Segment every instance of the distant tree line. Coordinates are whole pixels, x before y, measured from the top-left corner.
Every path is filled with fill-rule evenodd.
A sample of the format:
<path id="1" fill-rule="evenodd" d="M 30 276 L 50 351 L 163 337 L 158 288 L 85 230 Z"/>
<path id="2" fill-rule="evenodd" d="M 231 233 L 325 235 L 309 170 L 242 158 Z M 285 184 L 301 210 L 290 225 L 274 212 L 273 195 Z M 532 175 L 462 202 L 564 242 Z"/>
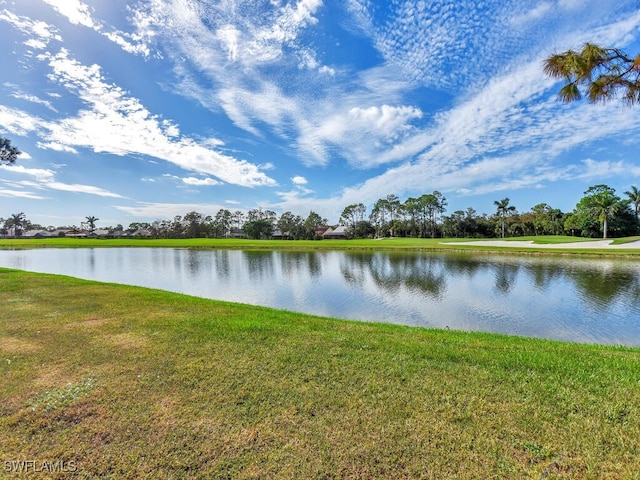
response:
<path id="1" fill-rule="evenodd" d="M 588 187 L 572 212 L 563 212 L 545 203 L 536 204 L 528 211 L 520 213 L 507 197 L 495 201 L 496 211 L 492 214 L 479 214 L 471 207 L 446 214 L 447 200 L 439 191 L 401 200 L 392 193 L 378 200 L 367 215 L 367 208 L 362 202 L 345 207 L 335 227 L 343 226 L 348 238 L 410 237 L 421 238 L 486 238 L 565 234 L 592 238 L 629 236 L 640 234 L 640 192 L 635 185 L 625 192 L 626 198 L 619 197 L 613 188 L 603 184 Z M 279 215 L 268 209 L 256 208 L 246 212 L 221 209 L 213 216 L 193 211 L 169 220 L 160 219 L 153 222 L 133 222 L 126 229 L 120 225 L 103 229 L 115 234 L 140 235 L 158 238 L 222 238 L 245 237 L 253 239 L 279 238 L 293 240 L 322 238 L 321 234 L 329 225 L 327 220 L 312 210 L 305 218 L 288 211 Z M 50 231 L 59 230 L 95 232 L 96 217 L 88 215 L 80 227 L 45 227 L 31 223 L 21 212 L 0 220 L 0 235 L 20 237 L 25 231 L 40 229 Z"/>
<path id="2" fill-rule="evenodd" d="M 257 208 L 246 212 L 221 209 L 214 216 L 206 215 L 193 211 L 181 216 L 177 216 L 170 220 L 159 220 L 149 223 L 131 223 L 128 230 L 142 230 L 146 231 L 155 238 L 222 238 L 245 237 L 256 239 L 269 239 L 276 235 L 282 238 L 297 240 L 318 238 L 317 229 L 328 222 L 313 210 L 305 219 L 288 211 L 279 216 L 273 211 Z"/>
<path id="3" fill-rule="evenodd" d="M 395 194 L 388 195 L 375 203 L 370 214 L 366 216 L 366 207 L 361 203 L 349 205 L 344 209 L 340 218 L 340 224 L 347 226 L 351 237 L 356 238 L 395 236 L 406 237 L 434 238 L 443 237 L 472 238 L 510 237 L 565 234 L 587 237 L 629 236 L 640 233 L 640 192 L 634 185 L 625 193 L 626 199 L 619 197 L 613 188 L 602 184 L 589 187 L 572 212 L 563 212 L 545 203 L 536 204 L 528 212 L 519 212 L 508 197 L 494 202 L 496 212 L 490 215 L 477 213 L 471 206 L 465 210 L 457 210 L 446 216 L 447 200 L 438 190 L 418 197 L 409 197 L 402 203 Z"/>

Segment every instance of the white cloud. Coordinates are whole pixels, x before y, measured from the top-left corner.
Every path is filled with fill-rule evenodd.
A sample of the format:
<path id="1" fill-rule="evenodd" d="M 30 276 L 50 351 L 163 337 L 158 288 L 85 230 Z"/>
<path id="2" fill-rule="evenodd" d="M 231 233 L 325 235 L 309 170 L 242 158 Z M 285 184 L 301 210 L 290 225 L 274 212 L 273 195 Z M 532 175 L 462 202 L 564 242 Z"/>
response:
<path id="1" fill-rule="evenodd" d="M 29 46 L 36 49 L 44 49 L 52 41 L 63 41 L 56 28 L 41 21 L 35 21 L 26 17 L 19 16 L 7 10 L 0 10 L 0 21 L 5 21 L 9 23 L 24 34 L 30 37 L 25 43 Z"/>
<path id="2" fill-rule="evenodd" d="M 5 130 L 14 135 L 23 136 L 27 135 L 30 132 L 35 131 L 42 122 L 42 120 L 30 115 L 23 111 L 0 105 L 0 126 Z"/>
<path id="3" fill-rule="evenodd" d="M 232 25 L 223 25 L 216 33 L 217 37 L 223 45 L 223 47 L 227 52 L 227 57 L 229 61 L 234 62 L 238 59 L 239 43 L 241 32 Z"/>
<path id="4" fill-rule="evenodd" d="M 332 77 L 336 75 L 336 70 L 333 68 L 324 65 L 319 68 L 319 72 L 322 74 L 327 75 Z"/>
<path id="5" fill-rule="evenodd" d="M 291 178 L 292 183 L 296 184 L 297 185 L 306 185 L 308 182 L 306 178 L 298 175 Z"/>
<path id="6" fill-rule="evenodd" d="M 103 32 L 104 36 L 119 46 L 125 51 L 132 54 L 140 55 L 147 57 L 151 55 L 151 51 L 148 46 L 144 43 L 136 36 L 132 36 L 123 32 L 117 31 L 113 31 L 109 32 Z M 131 38 L 135 41 L 131 41 L 127 38 Z"/>
<path id="7" fill-rule="evenodd" d="M 576 10 L 584 6 L 584 4 L 583 0 L 558 0 L 558 5 L 561 9 L 566 10 Z"/>
<path id="8" fill-rule="evenodd" d="M 10 166 L 1 166 L 7 173 L 23 175 L 27 175 L 35 178 L 36 182 L 23 181 L 18 183 L 21 185 L 38 189 L 47 189 L 74 192 L 75 193 L 82 193 L 104 197 L 119 198 L 125 198 L 120 195 L 95 186 L 80 184 L 69 184 L 57 181 L 55 178 L 55 172 L 48 169 L 27 168 L 21 165 L 14 165 Z M 24 193 L 20 196 L 27 198 L 42 198 L 31 193 Z"/>
<path id="9" fill-rule="evenodd" d="M 6 169 L 6 172 L 16 174 L 23 175 L 27 175 L 35 178 L 39 183 L 44 184 L 54 181 L 55 177 L 55 172 L 51 170 L 47 169 L 42 169 L 28 168 L 21 165 L 13 165 L 11 166 L 1 166 L 0 168 Z"/>
<path id="10" fill-rule="evenodd" d="M 31 192 L 20 190 L 13 190 L 0 188 L 0 197 L 19 198 L 29 199 L 36 200 L 41 200 L 46 198 Z"/>
<path id="11" fill-rule="evenodd" d="M 78 0 L 41 0 L 45 3 L 53 7 L 57 12 L 66 17 L 73 24 L 77 24 L 94 29 L 98 30 L 101 28 L 92 18 L 89 6 Z"/>
<path id="12" fill-rule="evenodd" d="M 304 69 L 302 68 L 316 69 L 320 67 L 317 60 L 315 57 L 314 52 L 304 49 L 299 54 L 299 68 Z"/>
<path id="13" fill-rule="evenodd" d="M 355 107 L 349 110 L 350 124 L 354 130 L 364 130 L 369 133 L 376 133 L 385 138 L 396 138 L 402 131 L 407 129 L 408 122 L 417 119 L 422 118 L 422 113 L 419 108 L 404 106 L 397 107 L 386 105 L 379 107 L 374 106 L 366 108 Z"/>
<path id="14" fill-rule="evenodd" d="M 237 62 L 247 69 L 252 69 L 258 65 L 282 59 L 285 47 L 298 51 L 297 40 L 300 32 L 307 27 L 317 23 L 316 13 L 322 5 L 322 0 L 301 0 L 281 6 L 274 5 L 268 6 L 258 2 L 238 0 L 211 1 L 177 0 L 155 0 L 132 8 L 139 34 L 147 38 L 159 37 L 172 43 L 195 64 L 212 74 L 211 68 L 219 70 L 228 62 Z"/>
<path id="15" fill-rule="evenodd" d="M 211 178 L 203 178 L 187 177 L 182 179 L 183 183 L 194 186 L 211 186 L 220 185 L 221 183 Z"/>
<path id="16" fill-rule="evenodd" d="M 598 161 L 588 158 L 582 161 L 583 168 L 578 172 L 576 172 L 576 177 L 586 179 L 598 179 L 598 180 L 620 176 L 624 178 L 635 178 L 640 177 L 640 166 L 635 164 L 623 161 Z"/>
<path id="17" fill-rule="evenodd" d="M 103 35 L 129 53 L 138 54 L 145 56 L 149 56 L 151 51 L 144 41 L 146 37 L 143 33 L 133 35 L 107 27 L 102 23 L 93 19 L 92 8 L 80 0 L 43 0 L 57 12 L 67 18 L 69 22 L 75 25 L 80 25 L 93 30 Z"/>
<path id="18" fill-rule="evenodd" d="M 36 144 L 39 148 L 58 151 L 61 152 L 74 153 L 74 154 L 78 153 L 78 150 L 68 145 L 63 144 L 58 142 L 37 142 Z"/>
<path id="19" fill-rule="evenodd" d="M 361 28 L 370 35 L 374 43 L 387 62 L 408 80 L 424 85 L 453 88 L 472 75 L 478 80 L 478 73 L 494 70 L 504 61 L 501 52 L 507 53 L 505 47 L 511 43 L 515 33 L 500 22 L 507 15 L 499 4 L 488 8 L 481 2 L 468 1 L 427 3 L 410 1 L 393 3 L 385 16 L 373 15 L 374 5 L 364 2 L 352 2 L 352 11 L 357 11 Z M 472 56 L 466 55 L 470 51 L 477 52 Z"/>
<path id="20" fill-rule="evenodd" d="M 42 99 L 35 95 L 28 94 L 21 92 L 16 92 L 12 94 L 12 97 L 30 102 L 35 104 L 39 104 L 44 106 L 48 109 L 52 111 L 57 113 L 57 111 L 52 105 L 50 101 Z"/>
<path id="21" fill-rule="evenodd" d="M 522 14 L 512 17 L 510 20 L 511 25 L 516 28 L 520 27 L 525 24 L 530 22 L 539 20 L 554 10 L 554 6 L 551 2 L 543 1 L 538 4 L 531 9 Z"/>
<path id="22" fill-rule="evenodd" d="M 46 187 L 50 189 L 57 190 L 66 191 L 76 193 L 81 193 L 95 195 L 103 197 L 120 198 L 125 198 L 120 195 L 98 187 L 88 185 L 78 184 L 68 184 L 60 182 L 50 182 L 46 183 Z"/>
<path id="23" fill-rule="evenodd" d="M 398 159 L 388 152 L 403 138 L 414 131 L 411 121 L 422 118 L 421 110 L 415 107 L 382 105 L 367 107 L 353 107 L 346 110 L 334 109 L 334 113 L 323 118 L 319 124 L 309 121 L 299 121 L 300 134 L 297 145 L 309 163 L 326 164 L 331 153 L 339 153 L 354 165 L 365 169 Z"/>
<path id="24" fill-rule="evenodd" d="M 281 56 L 283 45 L 291 45 L 297 38 L 301 29 L 310 24 L 315 24 L 318 20 L 313 16 L 322 4 L 322 0 L 299 0 L 295 6 L 287 4 L 279 10 L 279 14 L 275 18 L 271 24 L 267 23 L 251 32 L 253 37 L 248 43 L 246 50 L 252 60 L 265 61 L 271 61 Z"/>
<path id="25" fill-rule="evenodd" d="M 57 81 L 79 97 L 89 109 L 79 110 L 78 115 L 52 123 L 45 123 L 13 111 L 4 110 L 9 118 L 3 122 L 3 110 L 0 110 L 0 123 L 15 127 L 28 125 L 33 131 L 38 123 L 47 130 L 42 145 L 58 149 L 83 147 L 90 148 L 97 152 L 105 152 L 117 155 L 135 153 L 144 154 L 173 163 L 187 170 L 213 175 L 226 182 L 246 186 L 276 184 L 254 165 L 217 152 L 197 143 L 192 139 L 185 137 L 174 138 L 179 132 L 176 126 L 153 115 L 136 99 L 129 96 L 120 88 L 105 82 L 100 69 L 97 65 L 85 66 L 70 58 L 68 52 L 63 49 L 58 54 L 45 56 L 52 70 L 51 78 Z"/>
<path id="26" fill-rule="evenodd" d="M 259 135 L 253 123 L 265 122 L 278 130 L 283 131 L 292 118 L 297 118 L 300 114 L 299 106 L 295 100 L 287 97 L 276 85 L 270 82 L 264 82 L 259 91 L 252 91 L 235 87 L 222 89 L 218 95 L 222 107 L 231 119 L 240 127 Z"/>

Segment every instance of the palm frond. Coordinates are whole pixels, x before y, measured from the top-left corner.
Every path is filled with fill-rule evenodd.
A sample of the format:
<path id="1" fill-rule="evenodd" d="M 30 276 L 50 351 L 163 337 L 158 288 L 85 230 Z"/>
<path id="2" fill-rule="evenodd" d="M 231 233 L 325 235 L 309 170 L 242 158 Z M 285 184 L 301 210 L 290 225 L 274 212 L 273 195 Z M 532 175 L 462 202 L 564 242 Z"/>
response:
<path id="1" fill-rule="evenodd" d="M 558 97 L 564 102 L 567 103 L 578 100 L 582 98 L 582 94 L 576 83 L 572 82 L 563 86 L 558 93 Z"/>

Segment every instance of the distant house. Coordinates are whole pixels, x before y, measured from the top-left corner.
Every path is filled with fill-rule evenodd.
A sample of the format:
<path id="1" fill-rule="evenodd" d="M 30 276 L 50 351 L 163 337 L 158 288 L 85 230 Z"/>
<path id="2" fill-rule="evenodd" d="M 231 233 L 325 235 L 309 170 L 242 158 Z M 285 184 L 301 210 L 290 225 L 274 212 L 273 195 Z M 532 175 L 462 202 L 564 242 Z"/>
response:
<path id="1" fill-rule="evenodd" d="M 152 234 L 150 230 L 146 229 L 138 229 L 134 234 L 135 236 L 148 238 L 152 237 Z"/>
<path id="2" fill-rule="evenodd" d="M 119 236 L 126 237 L 133 237 L 144 238 L 148 238 L 153 237 L 151 233 L 148 229 L 144 229 L 140 228 L 132 232 L 121 233 L 123 234 Z"/>
<path id="3" fill-rule="evenodd" d="M 101 238 L 112 237 L 110 230 L 106 229 L 95 229 L 87 236 L 94 237 L 99 237 Z"/>
<path id="4" fill-rule="evenodd" d="M 316 228 L 314 232 L 316 236 L 321 237 L 323 236 L 326 231 L 330 229 L 330 227 L 326 226 L 320 226 Z"/>
<path id="5" fill-rule="evenodd" d="M 288 232 L 284 232 L 284 233 L 279 229 L 276 228 L 273 232 L 272 235 L 272 239 L 276 239 L 281 240 L 287 238 L 288 238 Z"/>
<path id="6" fill-rule="evenodd" d="M 53 236 L 57 236 L 58 235 L 53 235 L 54 232 L 50 232 L 46 230 L 27 230 L 29 231 L 24 231 L 21 236 L 24 238 L 49 238 Z"/>
<path id="7" fill-rule="evenodd" d="M 339 226 L 335 228 L 330 228 L 325 231 L 322 235 L 323 239 L 348 239 L 347 230 L 347 226 Z"/>

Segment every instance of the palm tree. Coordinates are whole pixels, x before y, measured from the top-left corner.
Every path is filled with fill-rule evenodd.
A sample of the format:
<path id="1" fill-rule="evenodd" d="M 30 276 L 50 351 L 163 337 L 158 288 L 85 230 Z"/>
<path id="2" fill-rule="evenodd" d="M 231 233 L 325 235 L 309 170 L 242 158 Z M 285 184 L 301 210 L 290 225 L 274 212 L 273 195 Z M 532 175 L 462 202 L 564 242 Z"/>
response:
<path id="1" fill-rule="evenodd" d="M 16 214 L 12 214 L 9 220 L 14 230 L 14 236 L 20 236 L 22 231 L 23 225 L 26 219 L 25 213 L 21 212 Z"/>
<path id="2" fill-rule="evenodd" d="M 629 198 L 630 202 L 634 205 L 636 220 L 640 220 L 640 190 L 635 186 L 631 186 L 629 191 L 624 192 Z"/>
<path id="3" fill-rule="evenodd" d="M 630 104 L 640 104 L 640 81 L 637 70 L 637 57 L 629 56 L 620 50 L 612 48 L 606 48 L 587 42 L 580 51 L 569 50 L 563 53 L 552 55 L 545 60 L 544 71 L 550 77 L 563 80 L 565 84 L 558 93 L 559 98 L 566 103 L 580 100 L 583 96 L 582 87 L 591 103 L 612 100 L 620 90 L 623 100 Z"/>
<path id="4" fill-rule="evenodd" d="M 95 229 L 95 222 L 96 222 L 100 219 L 93 216 L 88 216 L 86 217 L 85 217 L 90 231 L 93 232 Z"/>
<path id="5" fill-rule="evenodd" d="M 507 197 L 499 201 L 494 201 L 494 205 L 496 205 L 497 209 L 497 213 L 501 219 L 501 237 L 504 238 L 505 236 L 505 221 L 507 214 L 512 213 L 516 210 L 516 206 L 509 205 L 510 199 Z"/>
<path id="6" fill-rule="evenodd" d="M 599 218 L 603 223 L 603 239 L 607 239 L 608 227 L 608 219 L 613 217 L 617 213 L 621 206 L 619 197 L 612 194 L 603 193 L 599 195 L 594 196 L 591 202 L 591 207 L 594 213 L 598 214 Z"/>

